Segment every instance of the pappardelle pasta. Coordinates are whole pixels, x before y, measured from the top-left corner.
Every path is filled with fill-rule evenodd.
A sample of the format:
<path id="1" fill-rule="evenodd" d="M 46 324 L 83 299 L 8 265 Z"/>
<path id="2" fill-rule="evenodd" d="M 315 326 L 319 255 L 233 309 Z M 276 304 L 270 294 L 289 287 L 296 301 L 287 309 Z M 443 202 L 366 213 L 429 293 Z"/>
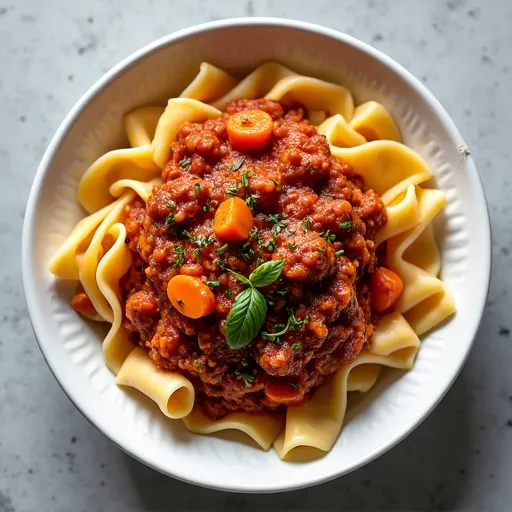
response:
<path id="1" fill-rule="evenodd" d="M 266 451 L 273 445 L 282 460 L 306 460 L 330 451 L 341 431 L 349 392 L 367 392 L 375 383 L 383 366 L 411 370 L 422 336 L 456 311 L 452 293 L 439 277 L 441 262 L 431 222 L 447 201 L 440 190 L 422 187 L 433 175 L 421 157 L 402 143 L 398 126 L 384 106 L 372 100 L 355 107 L 351 93 L 342 86 L 297 74 L 278 63 L 268 62 L 240 81 L 211 64 L 203 63 L 194 81 L 176 98 L 171 98 L 165 107 L 145 106 L 126 114 L 123 124 L 131 147 L 105 153 L 86 170 L 78 187 L 77 200 L 87 213 L 54 255 L 48 266 L 55 276 L 79 282 L 71 305 L 86 318 L 111 324 L 103 343 L 104 358 L 120 386 L 131 386 L 153 399 L 166 417 L 182 420 L 190 431 L 204 435 L 232 428 L 244 432 Z"/>

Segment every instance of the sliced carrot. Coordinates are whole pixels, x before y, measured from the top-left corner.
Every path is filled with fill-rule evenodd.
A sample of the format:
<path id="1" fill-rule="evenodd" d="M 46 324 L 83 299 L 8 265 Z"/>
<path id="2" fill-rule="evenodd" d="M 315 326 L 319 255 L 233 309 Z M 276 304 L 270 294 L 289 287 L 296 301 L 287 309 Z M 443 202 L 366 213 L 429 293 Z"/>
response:
<path id="1" fill-rule="evenodd" d="M 403 290 L 404 285 L 400 277 L 394 272 L 384 267 L 380 267 L 372 275 L 370 288 L 371 294 L 371 305 L 373 310 L 377 312 L 382 312 L 390 308 L 399 298 Z"/>
<path id="2" fill-rule="evenodd" d="M 235 150 L 244 151 L 258 149 L 267 145 L 271 137 L 273 126 L 273 122 L 271 116 L 263 110 L 245 110 L 232 115 L 227 122 L 227 130 L 229 139 L 231 144 Z"/>
<path id="3" fill-rule="evenodd" d="M 291 405 L 300 403 L 304 397 L 304 390 L 303 386 L 281 379 L 271 378 L 268 382 L 265 388 L 265 392 L 268 398 L 275 403 Z"/>
<path id="4" fill-rule="evenodd" d="M 208 286 L 200 279 L 196 277 L 185 275 L 175 275 L 169 282 L 167 288 L 167 294 L 170 301 L 177 310 L 184 315 L 190 318 L 199 318 L 207 315 L 213 312 L 215 307 L 215 296 Z"/>
<path id="5" fill-rule="evenodd" d="M 242 241 L 247 239 L 254 224 L 254 220 L 250 209 L 245 202 L 245 201 L 238 197 L 230 197 L 221 203 L 215 214 L 214 221 L 214 230 L 217 236 L 225 240 Z"/>

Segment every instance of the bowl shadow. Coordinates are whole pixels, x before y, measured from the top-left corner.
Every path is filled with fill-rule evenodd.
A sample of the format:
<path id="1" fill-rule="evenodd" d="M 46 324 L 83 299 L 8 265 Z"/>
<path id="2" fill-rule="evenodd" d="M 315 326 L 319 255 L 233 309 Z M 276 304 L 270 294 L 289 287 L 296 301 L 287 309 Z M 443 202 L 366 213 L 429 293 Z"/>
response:
<path id="1" fill-rule="evenodd" d="M 221 510 L 226 511 L 245 510 L 243 512 L 293 510 L 303 511 L 312 510 L 332 511 L 347 510 L 382 511 L 411 510 L 449 510 L 457 508 L 457 504 L 469 485 L 464 475 L 472 471 L 470 465 L 476 463 L 472 455 L 476 436 L 471 429 L 478 426 L 477 418 L 471 418 L 471 390 L 467 382 L 467 371 L 463 372 L 439 407 L 406 439 L 390 451 L 368 465 L 340 478 L 318 486 L 297 491 L 270 495 L 256 494 L 234 494 L 199 488 L 167 477 L 141 464 L 128 456 L 124 458 L 128 476 L 132 479 L 134 491 L 138 494 L 140 504 L 149 510 Z"/>

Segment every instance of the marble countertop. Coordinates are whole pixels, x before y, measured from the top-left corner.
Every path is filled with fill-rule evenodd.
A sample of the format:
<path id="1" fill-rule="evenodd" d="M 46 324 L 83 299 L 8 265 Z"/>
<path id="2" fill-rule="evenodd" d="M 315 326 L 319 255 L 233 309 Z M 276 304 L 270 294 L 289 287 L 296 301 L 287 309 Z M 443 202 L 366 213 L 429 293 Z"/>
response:
<path id="1" fill-rule="evenodd" d="M 504 511 L 512 501 L 512 339 L 511 274 L 506 273 L 512 262 L 511 183 L 512 79 L 512 3 L 508 0 L 449 0 L 445 1 L 399 0 L 331 0 L 185 0 L 95 0 L 72 2 L 65 0 L 0 0 L 0 262 L 0 511 L 237 510 L 429 510 Z M 421 78 L 446 107 L 462 132 L 481 173 L 490 207 L 493 229 L 493 275 L 488 304 L 471 357 L 449 394 L 431 416 L 408 438 L 378 460 L 349 475 L 319 487 L 277 496 L 244 496 L 199 489 L 165 477 L 135 461 L 116 448 L 75 409 L 48 370 L 32 334 L 21 287 L 20 238 L 26 200 L 37 165 L 57 126 L 81 94 L 112 65 L 144 44 L 167 33 L 199 22 L 243 15 L 290 17 L 326 25 L 354 35 L 386 52 Z"/>

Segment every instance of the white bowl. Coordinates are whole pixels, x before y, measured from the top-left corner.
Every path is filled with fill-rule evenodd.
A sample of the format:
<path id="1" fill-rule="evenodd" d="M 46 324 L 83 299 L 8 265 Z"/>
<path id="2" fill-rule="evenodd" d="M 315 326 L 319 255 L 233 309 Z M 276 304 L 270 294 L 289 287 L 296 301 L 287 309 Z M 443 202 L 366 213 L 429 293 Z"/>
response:
<path id="1" fill-rule="evenodd" d="M 319 26 L 288 20 L 251 18 L 213 22 L 177 32 L 148 45 L 117 65 L 88 90 L 67 116 L 53 138 L 38 169 L 28 203 L 24 225 L 22 258 L 25 293 L 34 331 L 47 362 L 68 396 L 88 419 L 131 456 L 167 475 L 206 487 L 241 492 L 275 492 L 313 485 L 340 476 L 374 459 L 405 437 L 428 415 L 450 387 L 468 356 L 484 308 L 490 276 L 490 227 L 483 190 L 473 160 L 461 154 L 462 137 L 441 105 L 418 80 L 387 56 L 352 37 Z M 338 442 L 325 457 L 311 462 L 298 464 L 282 462 L 273 451 L 264 452 L 247 443 L 222 436 L 201 436 L 188 433 L 180 422 L 167 419 L 145 397 L 118 387 L 103 361 L 100 333 L 70 309 L 71 285 L 56 281 L 47 268 L 49 259 L 83 213 L 74 199 L 79 178 L 87 167 L 105 151 L 125 145 L 121 116 L 135 107 L 164 102 L 189 84 L 204 59 L 239 75 L 248 72 L 266 60 L 276 60 L 297 71 L 348 86 L 358 102 L 373 98 L 388 107 L 401 128 L 405 143 L 421 154 L 433 169 L 437 186 L 445 193 L 449 201 L 436 226 L 443 262 L 442 277 L 454 291 L 458 314 L 425 338 L 412 371 L 405 373 L 389 372 L 351 409 Z"/>

